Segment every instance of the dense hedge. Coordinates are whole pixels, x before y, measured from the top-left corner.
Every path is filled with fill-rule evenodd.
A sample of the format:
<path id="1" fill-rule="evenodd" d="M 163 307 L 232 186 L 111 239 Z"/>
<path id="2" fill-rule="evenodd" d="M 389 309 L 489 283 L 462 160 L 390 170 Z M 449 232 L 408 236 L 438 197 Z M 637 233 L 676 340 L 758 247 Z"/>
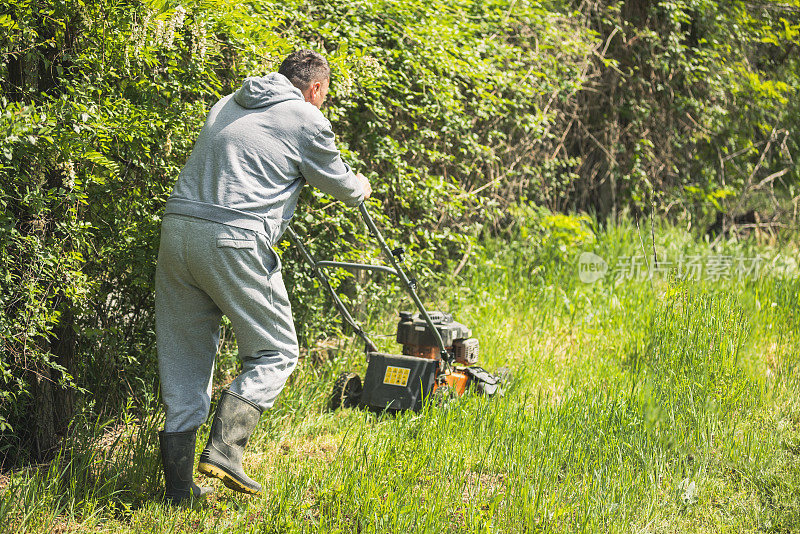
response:
<path id="1" fill-rule="evenodd" d="M 162 208 L 210 105 L 235 89 L 244 76 L 274 70 L 288 51 L 305 46 L 326 53 L 333 68 L 332 94 L 326 109 L 348 160 L 373 180 L 381 221 L 391 237 L 409 243 L 416 269 L 425 277 L 445 276 L 469 258 L 481 236 L 504 231 L 512 205 L 534 203 L 556 210 L 593 210 L 604 216 L 626 208 L 700 220 L 714 210 L 757 208 L 778 225 L 797 204 L 800 2 L 680 1 L 595 2 L 490 0 L 367 2 L 332 0 L 310 4 L 293 0 L 276 4 L 247 0 L 51 2 L 0 1 L 0 130 L 0 256 L 0 342 L 0 459 L 20 460 L 19 451 L 45 457 L 77 406 L 101 412 L 156 393 L 152 284 Z M 295 224 L 318 255 L 365 259 L 375 254 L 354 214 L 308 189 Z M 288 248 L 286 274 L 303 340 L 324 328 L 333 317 L 313 281 Z M 360 281 L 341 278 L 349 291 Z"/>

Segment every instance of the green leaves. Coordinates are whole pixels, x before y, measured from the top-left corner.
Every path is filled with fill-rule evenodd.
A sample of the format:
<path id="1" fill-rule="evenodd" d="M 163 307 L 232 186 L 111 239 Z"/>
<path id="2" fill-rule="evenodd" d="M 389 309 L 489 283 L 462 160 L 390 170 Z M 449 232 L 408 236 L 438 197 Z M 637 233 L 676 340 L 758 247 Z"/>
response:
<path id="1" fill-rule="evenodd" d="M 120 169 L 119 165 L 102 154 L 95 151 L 90 151 L 85 153 L 83 157 L 87 160 L 96 164 L 115 175 L 120 175 Z M 103 178 L 96 174 L 93 177 L 95 182 L 100 184 L 104 183 Z"/>

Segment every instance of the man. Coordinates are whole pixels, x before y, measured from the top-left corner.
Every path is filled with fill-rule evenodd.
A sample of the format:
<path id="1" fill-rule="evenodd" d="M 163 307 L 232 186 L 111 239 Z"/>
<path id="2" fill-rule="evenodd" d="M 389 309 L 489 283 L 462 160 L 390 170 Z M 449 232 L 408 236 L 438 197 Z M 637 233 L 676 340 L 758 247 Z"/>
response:
<path id="1" fill-rule="evenodd" d="M 307 182 L 353 207 L 372 194 L 370 184 L 362 174 L 356 174 L 341 160 L 330 125 L 320 111 L 329 86 L 330 70 L 326 60 L 318 53 L 303 49 L 287 56 L 277 73 L 246 79 L 239 90 L 214 104 L 166 205 L 156 275 L 156 332 L 162 397 L 166 412 L 165 430 L 159 433 L 167 499 L 176 504 L 209 491 L 192 482 L 196 431 L 209 414 L 212 376 L 222 314 L 230 319 L 236 335 L 242 372 L 220 396 L 209 438 L 197 468 L 201 473 L 221 479 L 227 487 L 243 493 L 259 493 L 262 487 L 244 473 L 240 459 L 262 412 L 271 407 L 297 363 L 298 349 L 290 306 L 282 279 L 280 258 L 272 248 L 291 220 L 302 186 Z"/>

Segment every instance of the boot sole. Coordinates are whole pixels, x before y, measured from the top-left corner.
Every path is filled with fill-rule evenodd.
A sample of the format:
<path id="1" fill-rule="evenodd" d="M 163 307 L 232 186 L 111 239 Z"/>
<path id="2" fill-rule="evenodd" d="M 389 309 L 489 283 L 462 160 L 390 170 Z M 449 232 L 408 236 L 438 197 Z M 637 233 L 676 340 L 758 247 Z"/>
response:
<path id="1" fill-rule="evenodd" d="M 226 487 L 238 492 L 252 495 L 256 495 L 261 492 L 243 484 L 222 469 L 212 464 L 202 462 L 198 464 L 198 471 L 202 474 L 220 479 Z"/>

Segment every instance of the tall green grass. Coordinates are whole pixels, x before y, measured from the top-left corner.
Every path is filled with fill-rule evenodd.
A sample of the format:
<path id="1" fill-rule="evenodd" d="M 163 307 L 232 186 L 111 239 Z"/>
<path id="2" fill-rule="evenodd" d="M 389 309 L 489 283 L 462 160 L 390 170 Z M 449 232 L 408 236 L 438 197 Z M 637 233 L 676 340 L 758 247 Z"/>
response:
<path id="1" fill-rule="evenodd" d="M 110 429 L 97 426 L 75 437 L 77 449 L 63 453 L 49 467 L 15 474 L 0 503 L 0 524 L 16 532 L 50 532 L 56 528 L 103 532 L 398 532 L 792 532 L 800 528 L 800 407 L 797 369 L 800 335 L 800 285 L 791 248 L 772 249 L 728 242 L 713 250 L 673 227 L 660 227 L 649 247 L 633 224 L 620 224 L 560 247 L 488 246 L 482 262 L 441 297 L 459 320 L 473 326 L 486 368 L 507 367 L 512 372 L 503 397 L 490 399 L 469 395 L 425 407 L 420 413 L 378 414 L 356 410 L 326 411 L 326 397 L 338 371 L 365 369 L 357 342 L 345 344 L 334 359 L 303 360 L 277 406 L 261 420 L 246 458 L 246 469 L 266 486 L 264 497 L 244 498 L 220 486 L 206 504 L 173 511 L 157 500 L 161 484 L 155 435 L 160 415 L 122 425 L 115 444 L 96 441 Z M 654 246 L 658 255 L 765 254 L 773 267 L 757 278 L 684 280 L 669 272 L 660 277 L 584 284 L 577 277 L 575 260 L 581 251 L 592 251 L 611 263 Z M 379 329 L 391 334 L 393 318 L 387 316 Z M 202 428 L 198 451 L 208 431 Z"/>
<path id="2" fill-rule="evenodd" d="M 118 421 L 79 418 L 74 421 L 62 447 L 49 464 L 32 466 L 12 475 L 8 486 L 0 490 L 0 525 L 16 532 L 50 532 L 58 530 L 65 522 L 73 521 L 88 522 L 103 521 L 107 517 L 115 517 L 128 515 L 156 492 L 160 485 L 160 463 L 157 446 L 157 430 L 164 417 L 154 407 L 143 419 L 138 420 L 128 416 L 127 410 Z"/>

